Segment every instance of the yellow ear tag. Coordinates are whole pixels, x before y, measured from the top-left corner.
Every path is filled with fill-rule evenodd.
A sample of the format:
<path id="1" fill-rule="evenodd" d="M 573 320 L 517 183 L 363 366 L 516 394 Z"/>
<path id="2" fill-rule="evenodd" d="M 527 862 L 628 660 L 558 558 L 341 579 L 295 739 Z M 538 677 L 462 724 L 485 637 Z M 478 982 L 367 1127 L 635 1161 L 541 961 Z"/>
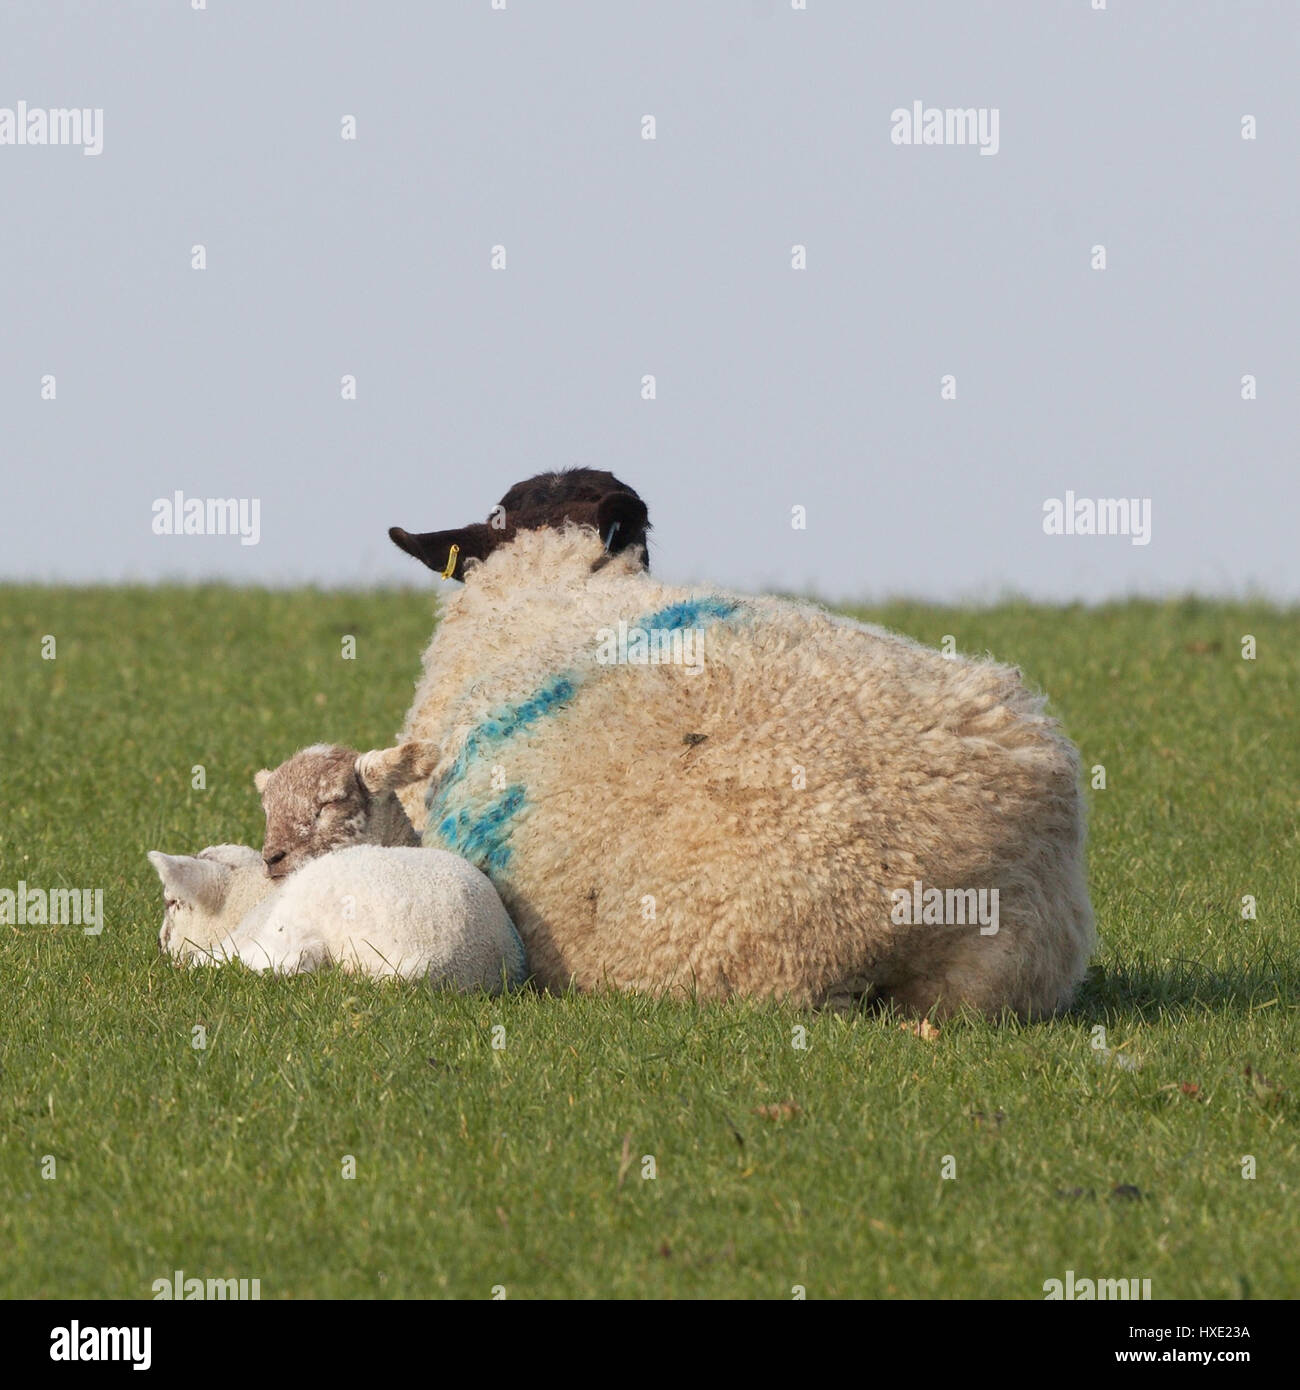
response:
<path id="1" fill-rule="evenodd" d="M 459 544 L 452 544 L 450 547 L 447 563 L 442 573 L 441 577 L 445 579 L 450 579 L 453 577 L 460 551 Z"/>

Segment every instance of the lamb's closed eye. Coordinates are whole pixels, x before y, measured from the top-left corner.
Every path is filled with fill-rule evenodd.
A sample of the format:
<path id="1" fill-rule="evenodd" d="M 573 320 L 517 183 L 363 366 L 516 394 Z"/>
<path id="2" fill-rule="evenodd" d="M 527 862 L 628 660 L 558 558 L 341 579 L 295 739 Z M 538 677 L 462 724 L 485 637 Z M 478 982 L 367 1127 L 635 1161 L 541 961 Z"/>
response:
<path id="1" fill-rule="evenodd" d="M 286 878 L 310 860 L 355 844 L 418 847 L 419 840 L 393 790 L 368 788 L 358 775 L 356 750 L 334 745 L 315 745 L 299 752 L 272 772 L 259 773 L 257 779 L 267 823 L 262 857 L 272 878 Z"/>

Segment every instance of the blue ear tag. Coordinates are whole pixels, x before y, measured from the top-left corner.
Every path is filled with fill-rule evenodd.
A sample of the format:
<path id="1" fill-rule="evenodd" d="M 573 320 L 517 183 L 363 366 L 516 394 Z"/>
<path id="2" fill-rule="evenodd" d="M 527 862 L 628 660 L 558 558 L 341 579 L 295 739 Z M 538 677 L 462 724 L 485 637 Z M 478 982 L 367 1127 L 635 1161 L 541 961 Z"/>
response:
<path id="1" fill-rule="evenodd" d="M 606 552 L 609 553 L 614 535 L 619 529 L 620 523 L 616 521 L 612 525 L 605 539 L 604 546 Z"/>

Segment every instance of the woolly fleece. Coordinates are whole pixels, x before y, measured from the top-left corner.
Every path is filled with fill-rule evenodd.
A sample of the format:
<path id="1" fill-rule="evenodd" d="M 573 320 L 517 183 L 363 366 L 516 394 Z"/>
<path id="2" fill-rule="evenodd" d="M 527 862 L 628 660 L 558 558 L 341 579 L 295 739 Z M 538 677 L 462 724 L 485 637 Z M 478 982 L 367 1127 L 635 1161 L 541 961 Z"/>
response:
<path id="1" fill-rule="evenodd" d="M 768 996 L 814 1005 L 870 990 L 918 1013 L 943 1014 L 963 1002 L 987 1013 L 1047 1014 L 1069 1003 L 1095 941 L 1083 865 L 1084 817 L 1077 752 L 1013 669 L 987 660 L 950 659 L 900 636 L 795 602 L 665 586 L 648 575 L 631 553 L 608 558 L 591 528 L 525 531 L 467 570 L 464 587 L 446 597 L 402 737 L 437 744 L 431 781 L 402 790 L 403 804 L 426 843 L 460 851 L 492 878 L 524 941 L 532 973 L 543 986 Z M 895 924 L 892 894 L 917 882 L 941 889 L 999 889 L 1000 929 Z M 703 666 L 600 664 L 601 641 L 620 624 L 702 629 Z"/>

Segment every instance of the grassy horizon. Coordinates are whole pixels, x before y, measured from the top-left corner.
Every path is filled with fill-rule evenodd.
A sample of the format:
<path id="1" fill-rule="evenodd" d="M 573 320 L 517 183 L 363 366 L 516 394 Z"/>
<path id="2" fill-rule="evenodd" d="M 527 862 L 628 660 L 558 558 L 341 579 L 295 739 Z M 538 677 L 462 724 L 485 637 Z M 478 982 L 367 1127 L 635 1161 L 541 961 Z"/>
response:
<path id="1" fill-rule="evenodd" d="M 260 1278 L 262 1297 L 614 1297 L 852 1297 L 1042 1297 L 1046 1279 L 1150 1277 L 1155 1298 L 1292 1297 L 1300 1290 L 1300 1148 L 1295 1134 L 1298 1024 L 1300 608 L 1185 598 L 1101 605 L 946 607 L 900 601 L 844 610 L 920 639 L 1019 664 L 1080 746 L 1085 772 L 1104 765 L 1106 789 L 1090 789 L 1089 877 L 1102 943 L 1075 1009 L 1059 1020 L 1027 1026 L 958 1019 L 926 1041 L 879 1013 L 818 1014 L 747 1001 L 701 1006 L 622 996 L 457 996 L 330 973 L 274 980 L 231 969 L 180 972 L 156 954 L 162 894 L 144 853 L 262 840 L 253 772 L 316 740 L 385 745 L 401 724 L 432 628 L 433 595 L 417 590 L 260 590 L 215 586 L 0 587 L 0 886 L 102 887 L 105 931 L 0 924 L 0 1297 L 151 1297 L 156 1278 Z"/>

